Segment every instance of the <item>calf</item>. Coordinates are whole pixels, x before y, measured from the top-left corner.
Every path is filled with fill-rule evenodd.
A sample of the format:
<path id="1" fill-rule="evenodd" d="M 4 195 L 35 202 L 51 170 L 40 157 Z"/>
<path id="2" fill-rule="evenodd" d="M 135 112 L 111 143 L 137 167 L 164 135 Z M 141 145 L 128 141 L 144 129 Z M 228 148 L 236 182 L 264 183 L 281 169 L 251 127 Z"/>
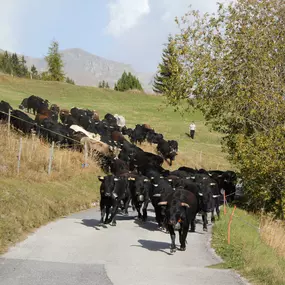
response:
<path id="1" fill-rule="evenodd" d="M 166 199 L 158 203 L 160 205 L 165 205 L 166 207 L 165 214 L 166 218 L 165 220 L 166 226 L 170 234 L 171 240 L 171 245 L 170 247 L 171 253 L 176 251 L 175 237 L 176 239 L 175 231 L 179 231 L 180 250 L 185 252 L 186 248 L 186 240 L 189 228 L 191 223 L 191 228 L 192 232 L 195 227 L 195 218 L 197 214 L 198 208 L 198 202 L 196 196 L 191 192 L 187 191 L 182 188 L 179 188 L 171 194 L 170 193 Z"/>
<path id="2" fill-rule="evenodd" d="M 28 98 L 24 98 L 19 106 L 19 109 L 24 110 L 28 108 Z"/>

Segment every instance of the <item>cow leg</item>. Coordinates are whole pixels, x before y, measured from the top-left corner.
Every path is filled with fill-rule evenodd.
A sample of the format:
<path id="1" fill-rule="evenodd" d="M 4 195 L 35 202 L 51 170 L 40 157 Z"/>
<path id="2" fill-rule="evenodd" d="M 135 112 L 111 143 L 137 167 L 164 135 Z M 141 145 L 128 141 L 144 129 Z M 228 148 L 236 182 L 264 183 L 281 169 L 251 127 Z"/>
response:
<path id="1" fill-rule="evenodd" d="M 141 211 L 140 213 L 141 206 L 139 202 L 135 202 L 135 206 L 138 213 L 138 219 L 142 219 L 142 218 Z"/>
<path id="2" fill-rule="evenodd" d="M 176 237 L 175 232 L 173 226 L 172 226 L 168 224 L 167 223 L 167 227 L 170 234 L 171 239 L 170 252 L 172 253 L 176 251 L 175 239 Z"/>
<path id="3" fill-rule="evenodd" d="M 203 225 L 203 230 L 206 231 L 207 231 L 207 213 L 205 212 L 202 213 Z"/>
<path id="4" fill-rule="evenodd" d="M 214 223 L 215 222 L 214 209 L 211 211 L 211 222 Z"/>
<path id="5" fill-rule="evenodd" d="M 147 209 L 149 201 L 145 201 L 143 207 L 143 216 L 142 220 L 145 222 L 147 219 Z"/>
<path id="6" fill-rule="evenodd" d="M 108 206 L 110 205 L 106 206 L 106 215 L 104 223 L 105 224 L 109 223 L 108 222 L 108 218 L 110 211 L 110 206 Z"/>
<path id="7" fill-rule="evenodd" d="M 159 228 L 163 227 L 162 226 L 162 223 L 161 210 L 159 206 L 154 207 L 155 209 L 155 216 L 156 214 L 155 218 L 158 224 Z"/>
<path id="8" fill-rule="evenodd" d="M 124 214 L 128 216 L 128 209 L 131 198 L 132 197 L 127 197 L 124 201 L 124 205 L 125 209 L 124 210 Z"/>
<path id="9" fill-rule="evenodd" d="M 113 205 L 113 210 L 112 210 L 110 219 L 108 221 L 110 222 L 111 226 L 116 226 L 116 216 L 118 209 L 118 203 L 115 203 L 114 207 Z"/>
<path id="10" fill-rule="evenodd" d="M 216 207 L 216 211 L 218 219 L 219 221 L 220 219 L 220 212 L 219 201 L 217 201 Z"/>
<path id="11" fill-rule="evenodd" d="M 179 229 L 179 232 L 180 246 L 181 244 L 180 249 L 181 251 L 185 251 L 186 249 L 186 240 L 189 228 L 190 227 L 186 227 L 182 228 L 180 231 Z"/>
<path id="12" fill-rule="evenodd" d="M 191 225 L 190 232 L 195 232 L 196 224 L 196 220 L 195 222 L 196 216 L 195 214 L 195 216 L 191 221 Z"/>
<path id="13" fill-rule="evenodd" d="M 106 208 L 102 201 L 100 201 L 100 205 L 101 215 L 101 219 L 99 225 L 102 225 L 103 224 L 103 220 L 106 213 Z"/>

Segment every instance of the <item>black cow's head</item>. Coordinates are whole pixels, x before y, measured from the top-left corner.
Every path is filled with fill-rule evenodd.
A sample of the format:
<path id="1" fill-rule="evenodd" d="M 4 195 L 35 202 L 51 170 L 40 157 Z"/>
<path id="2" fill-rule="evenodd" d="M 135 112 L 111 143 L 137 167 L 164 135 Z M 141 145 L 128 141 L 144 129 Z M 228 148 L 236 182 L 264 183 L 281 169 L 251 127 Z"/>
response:
<path id="1" fill-rule="evenodd" d="M 115 186 L 115 182 L 117 178 L 116 178 L 112 175 L 108 175 L 104 177 L 102 176 L 98 176 L 99 181 L 101 181 L 102 182 L 100 187 L 100 191 L 101 195 L 107 197 L 111 197 L 113 191 Z"/>
<path id="2" fill-rule="evenodd" d="M 169 205 L 167 201 L 162 201 L 157 204 L 161 206 L 165 205 L 167 206 L 166 211 L 166 215 L 168 224 L 174 227 L 175 230 L 179 230 L 181 229 L 181 225 L 182 223 L 187 221 L 186 209 L 190 207 L 187 203 L 181 202 L 181 201 L 177 199 L 173 199 Z"/>

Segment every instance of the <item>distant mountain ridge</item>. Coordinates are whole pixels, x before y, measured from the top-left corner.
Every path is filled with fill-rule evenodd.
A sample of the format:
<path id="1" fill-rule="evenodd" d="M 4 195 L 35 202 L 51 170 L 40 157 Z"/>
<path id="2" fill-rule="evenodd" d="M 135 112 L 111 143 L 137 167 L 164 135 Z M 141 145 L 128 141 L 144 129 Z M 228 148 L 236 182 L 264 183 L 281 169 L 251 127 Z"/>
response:
<path id="1" fill-rule="evenodd" d="M 98 86 L 99 82 L 104 80 L 108 82 L 111 88 L 113 87 L 115 82 L 119 79 L 124 71 L 130 72 L 138 77 L 143 87 L 146 92 L 152 92 L 152 83 L 154 75 L 153 73 L 136 72 L 131 65 L 109 60 L 90 53 L 78 48 L 72 48 L 59 51 L 61 52 L 64 64 L 64 71 L 66 75 L 74 80 L 77 85 L 90 86 Z M 33 65 L 35 65 L 39 72 L 47 71 L 47 65 L 44 58 L 35 58 L 24 55 L 26 61 L 29 68 Z M 0 49 L 0 53 L 4 51 Z"/>

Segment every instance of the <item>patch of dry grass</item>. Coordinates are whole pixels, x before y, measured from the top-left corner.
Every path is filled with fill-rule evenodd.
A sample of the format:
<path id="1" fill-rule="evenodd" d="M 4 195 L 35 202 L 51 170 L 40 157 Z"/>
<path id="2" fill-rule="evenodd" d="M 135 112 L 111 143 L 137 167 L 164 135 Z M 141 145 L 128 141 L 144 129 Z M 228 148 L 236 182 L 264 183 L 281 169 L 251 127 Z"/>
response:
<path id="1" fill-rule="evenodd" d="M 81 168 L 84 161 L 83 154 L 76 152 L 67 150 L 55 149 L 51 175 L 47 174 L 50 149 L 49 145 L 40 141 L 37 137 L 29 137 L 23 136 L 11 130 L 9 137 L 6 124 L 0 127 L 0 177 L 1 181 L 0 188 L 0 253 L 4 252 L 10 245 L 20 240 L 28 233 L 34 229 L 60 216 L 91 207 L 92 203 L 98 200 L 99 196 L 99 183 L 97 178 L 102 172 L 94 161 L 88 160 L 89 167 L 85 168 Z M 17 159 L 19 148 L 20 137 L 22 137 L 22 149 L 20 169 L 20 173 L 17 175 Z"/>
<path id="2" fill-rule="evenodd" d="M 271 247 L 276 250 L 277 253 L 285 258 L 285 225 L 284 221 L 279 220 L 275 220 L 271 218 L 264 216 L 261 219 L 261 237 L 263 241 Z"/>

